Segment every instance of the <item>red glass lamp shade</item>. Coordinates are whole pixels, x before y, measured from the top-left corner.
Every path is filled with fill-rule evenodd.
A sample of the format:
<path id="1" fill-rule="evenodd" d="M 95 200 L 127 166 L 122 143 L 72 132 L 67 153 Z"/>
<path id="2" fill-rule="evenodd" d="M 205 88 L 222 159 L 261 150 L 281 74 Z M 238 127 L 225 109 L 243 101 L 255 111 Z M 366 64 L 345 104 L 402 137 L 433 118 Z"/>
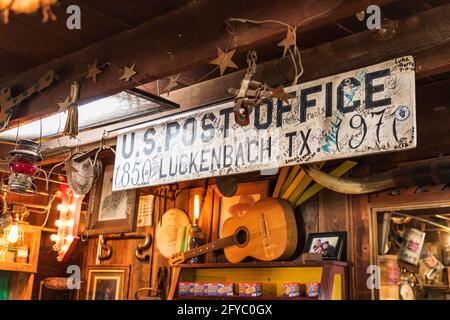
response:
<path id="1" fill-rule="evenodd" d="M 39 151 L 39 144 L 30 140 L 19 140 L 16 145 L 15 149 L 9 152 L 12 158 L 9 162 L 9 167 L 11 171 L 8 180 L 9 191 L 22 194 L 34 193 L 32 180 L 33 176 L 38 170 L 37 163 L 41 158 Z"/>
<path id="2" fill-rule="evenodd" d="M 35 174 L 37 170 L 37 167 L 35 163 L 34 159 L 24 156 L 23 156 L 18 155 L 13 158 L 9 164 L 9 167 L 11 171 L 15 173 L 19 173 L 31 176 Z"/>

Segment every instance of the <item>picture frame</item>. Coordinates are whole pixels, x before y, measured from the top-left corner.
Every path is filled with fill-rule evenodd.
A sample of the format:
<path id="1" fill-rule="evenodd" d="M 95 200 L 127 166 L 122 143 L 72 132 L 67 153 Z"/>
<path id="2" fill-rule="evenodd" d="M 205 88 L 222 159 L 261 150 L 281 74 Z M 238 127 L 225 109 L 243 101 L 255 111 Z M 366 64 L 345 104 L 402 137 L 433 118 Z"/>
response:
<path id="1" fill-rule="evenodd" d="M 89 217 L 86 228 L 89 235 L 95 235 L 113 233 L 120 233 L 133 232 L 136 230 L 137 212 L 137 192 L 135 189 L 118 191 L 112 192 L 112 183 L 114 168 L 113 164 L 109 164 L 104 167 L 102 176 L 98 178 L 92 187 L 89 202 L 89 210 L 88 208 Z"/>
<path id="2" fill-rule="evenodd" d="M 321 233 L 310 233 L 308 237 L 304 251 L 308 253 L 316 253 L 321 254 L 324 260 L 337 260 L 339 261 L 345 258 L 345 249 L 347 237 L 347 232 L 325 232 Z"/>
<path id="3" fill-rule="evenodd" d="M 128 300 L 128 295 L 130 272 L 130 265 L 96 265 L 87 267 L 87 277 L 86 300 Z"/>

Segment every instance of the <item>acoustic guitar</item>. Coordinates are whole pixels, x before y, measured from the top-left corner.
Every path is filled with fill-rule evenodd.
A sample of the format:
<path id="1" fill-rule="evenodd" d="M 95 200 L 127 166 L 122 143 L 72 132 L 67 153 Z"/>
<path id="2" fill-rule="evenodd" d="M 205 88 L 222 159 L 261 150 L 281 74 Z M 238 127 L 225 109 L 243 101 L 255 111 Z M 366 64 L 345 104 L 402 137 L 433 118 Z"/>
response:
<path id="1" fill-rule="evenodd" d="M 297 228 L 294 213 L 290 204 L 285 200 L 274 198 L 265 198 L 255 203 L 243 216 L 230 218 L 225 221 L 222 228 L 223 238 L 217 240 L 189 251 L 173 254 L 169 259 L 170 266 L 176 266 L 191 258 L 216 250 L 224 249 L 224 253 L 227 260 L 232 263 L 242 262 L 245 258 L 250 257 L 263 261 L 270 261 L 290 258 L 293 254 L 297 245 Z"/>

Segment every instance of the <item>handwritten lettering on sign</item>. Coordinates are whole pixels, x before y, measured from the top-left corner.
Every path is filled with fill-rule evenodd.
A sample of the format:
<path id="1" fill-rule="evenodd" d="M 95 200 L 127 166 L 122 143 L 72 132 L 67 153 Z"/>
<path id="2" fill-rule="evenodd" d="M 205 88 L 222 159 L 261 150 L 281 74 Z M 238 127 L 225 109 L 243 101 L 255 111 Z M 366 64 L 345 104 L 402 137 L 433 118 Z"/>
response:
<path id="1" fill-rule="evenodd" d="M 133 129 L 118 136 L 113 185 L 113 190 L 118 190 L 169 183 L 206 177 L 226 175 L 296 164 L 410 149 L 416 147 L 415 76 L 413 56 L 406 56 L 390 61 L 287 88 L 287 92 L 295 96 L 288 104 L 275 99 L 255 109 L 251 116 L 250 126 L 242 127 L 234 122 L 231 102 L 158 120 Z"/>

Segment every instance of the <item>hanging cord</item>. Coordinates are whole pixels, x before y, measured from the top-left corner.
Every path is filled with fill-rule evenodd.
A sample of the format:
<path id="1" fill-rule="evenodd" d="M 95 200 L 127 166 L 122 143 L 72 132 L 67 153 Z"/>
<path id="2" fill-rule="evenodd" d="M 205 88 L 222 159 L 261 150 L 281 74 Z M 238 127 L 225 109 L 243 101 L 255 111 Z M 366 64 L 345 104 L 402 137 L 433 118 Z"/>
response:
<path id="1" fill-rule="evenodd" d="M 41 227 L 42 228 L 44 228 L 48 221 L 50 212 L 51 210 L 52 203 L 54 202 L 55 198 L 60 196 L 60 191 L 58 191 L 51 197 L 46 209 L 46 217 Z"/>
<path id="2" fill-rule="evenodd" d="M 18 120 L 16 135 L 15 144 L 15 149 L 17 146 L 19 135 L 20 121 L 20 117 Z"/>
<path id="3" fill-rule="evenodd" d="M 69 154 L 70 155 L 66 156 L 65 160 L 62 161 L 56 164 L 50 169 L 48 173 L 48 177 L 46 179 L 46 187 L 48 190 L 49 186 L 49 179 L 54 170 L 58 167 L 65 164 L 72 156 L 72 152 L 69 152 Z"/>
<path id="4" fill-rule="evenodd" d="M 41 150 L 42 142 L 42 134 L 43 130 L 42 125 L 42 118 L 40 115 L 39 119 L 40 123 L 40 128 L 39 143 L 39 150 Z"/>
<path id="5" fill-rule="evenodd" d="M 298 79 L 302 76 L 303 72 L 303 67 L 300 50 L 298 49 L 297 42 L 297 26 L 292 26 L 282 21 L 269 19 L 265 20 L 257 20 L 234 18 L 230 18 L 226 21 L 230 22 L 234 22 L 258 24 L 278 24 L 283 26 L 288 29 L 288 34 L 291 34 L 294 40 L 294 50 L 290 47 L 288 51 L 290 57 L 294 68 L 295 75 L 291 85 L 295 85 L 298 83 Z"/>
<path id="6" fill-rule="evenodd" d="M 308 18 L 304 20 L 299 24 L 292 26 L 282 21 L 278 20 L 271 19 L 259 20 L 246 19 L 236 18 L 230 18 L 226 21 L 230 22 L 234 22 L 258 24 L 278 24 L 288 28 L 288 31 L 293 33 L 294 41 L 294 49 L 289 48 L 288 52 L 289 52 L 294 68 L 295 74 L 293 82 L 292 80 L 292 85 L 296 85 L 299 79 L 302 75 L 304 70 L 301 57 L 300 51 L 297 45 L 297 39 L 296 28 L 306 24 L 310 21 L 333 12 L 334 10 L 342 4 L 343 0 L 339 0 L 332 6 L 322 12 Z"/>
<path id="7" fill-rule="evenodd" d="M 216 67 L 209 72 L 204 75 L 194 82 L 197 83 L 198 83 L 202 81 L 213 73 L 218 69 L 220 65 L 217 65 Z M 232 43 L 236 36 L 234 33 L 231 33 L 231 36 L 227 45 L 225 52 L 228 52 L 230 49 Z M 229 30 L 228 32 L 230 32 Z"/>

